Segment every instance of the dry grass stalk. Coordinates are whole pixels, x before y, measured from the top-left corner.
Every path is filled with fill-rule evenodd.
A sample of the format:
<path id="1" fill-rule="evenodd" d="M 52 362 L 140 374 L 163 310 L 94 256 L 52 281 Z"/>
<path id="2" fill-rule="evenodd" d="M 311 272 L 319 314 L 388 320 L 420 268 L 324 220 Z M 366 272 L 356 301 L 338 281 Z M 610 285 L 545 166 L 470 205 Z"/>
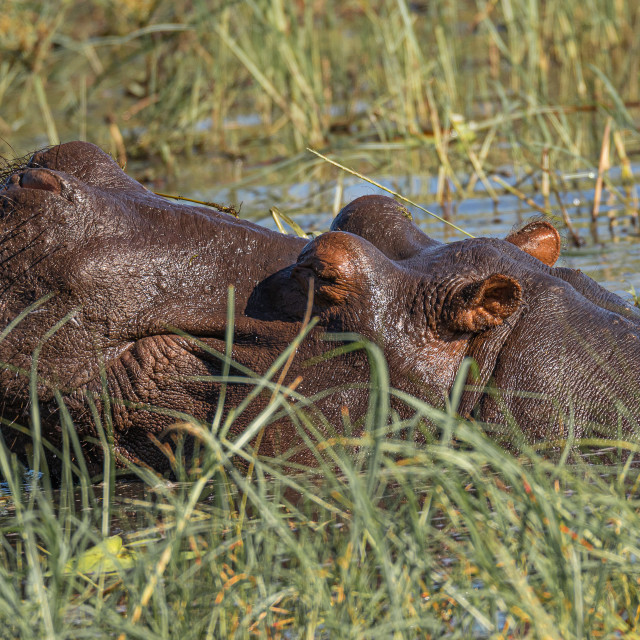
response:
<path id="1" fill-rule="evenodd" d="M 448 148 L 449 134 L 443 131 L 441 127 L 436 103 L 431 85 L 427 83 L 426 90 L 431 122 L 436 150 L 440 163 L 444 166 L 456 189 L 457 193 L 462 193 L 462 187 L 452 168 L 448 155 Z"/>
<path id="2" fill-rule="evenodd" d="M 212 208 L 218 211 L 229 214 L 235 217 L 239 217 L 239 209 L 232 205 L 224 205 L 211 201 L 203 201 L 186 197 L 162 193 L 154 191 L 156 195 L 167 198 L 177 200 L 190 202 Z"/>
<path id="3" fill-rule="evenodd" d="M 604 176 L 610 167 L 610 144 L 611 118 L 609 117 L 606 122 L 602 141 L 598 173 L 596 181 L 593 206 L 591 216 L 591 231 L 594 243 L 598 243 L 597 220 L 601 202 L 603 187 Z"/>
<path id="4" fill-rule="evenodd" d="M 580 236 L 575 229 L 559 192 L 554 184 L 553 190 L 557 203 L 561 210 L 563 221 L 570 235 L 574 247 L 578 248 L 584 245 L 584 241 Z"/>
<path id="5" fill-rule="evenodd" d="M 112 143 L 115 152 L 114 154 L 120 167 L 124 169 L 127 164 L 127 157 L 125 143 L 120 129 L 113 114 L 108 114 L 107 119 L 108 125 Z"/>
<path id="6" fill-rule="evenodd" d="M 546 209 L 550 210 L 550 187 L 549 164 L 549 148 L 544 148 L 542 154 L 541 162 L 542 170 L 542 179 L 541 190 L 544 200 L 544 205 Z"/>
<path id="7" fill-rule="evenodd" d="M 496 124 L 490 128 L 484 140 L 479 153 L 478 152 L 477 158 L 481 165 L 485 163 L 499 126 Z M 477 172 L 474 172 L 471 176 L 466 188 L 466 193 L 472 194 L 479 177 Z"/>
<path id="8" fill-rule="evenodd" d="M 625 189 L 626 194 L 629 205 L 627 206 L 633 227 L 637 232 L 638 228 L 639 207 L 637 190 L 634 183 L 634 178 L 632 168 L 627 154 L 622 136 L 620 131 L 616 130 L 613 134 L 613 141 L 622 165 L 621 171 L 623 188 Z"/>

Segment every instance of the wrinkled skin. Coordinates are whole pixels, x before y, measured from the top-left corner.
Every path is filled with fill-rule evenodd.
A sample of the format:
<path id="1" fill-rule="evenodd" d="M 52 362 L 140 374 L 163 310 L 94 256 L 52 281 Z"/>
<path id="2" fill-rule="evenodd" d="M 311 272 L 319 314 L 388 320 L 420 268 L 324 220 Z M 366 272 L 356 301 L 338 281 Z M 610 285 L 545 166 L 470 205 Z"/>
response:
<path id="1" fill-rule="evenodd" d="M 421 232 L 394 200 L 379 196 L 360 197 L 341 212 L 329 232 L 308 243 L 211 210 L 177 204 L 156 196 L 125 175 L 105 153 L 87 143 L 70 143 L 41 152 L 10 177 L 1 195 L 0 326 L 5 327 L 28 306 L 48 294 L 55 294 L 24 317 L 0 343 L 2 416 L 27 423 L 29 406 L 28 379 L 16 370 L 28 371 L 38 348 L 39 395 L 45 434 L 55 442 L 59 435 L 58 405 L 53 389 L 60 389 L 90 458 L 99 463 L 99 449 L 89 443 L 96 430 L 86 397 L 113 416 L 115 449 L 121 458 L 146 463 L 163 472 L 168 466 L 167 457 L 148 436 L 162 440 L 169 425 L 185 414 L 210 423 L 216 411 L 221 388 L 215 380 L 193 378 L 221 374 L 222 360 L 210 351 L 224 352 L 228 285 L 235 286 L 234 361 L 261 375 L 300 332 L 312 289 L 312 312 L 319 322 L 300 345 L 283 381 L 305 396 L 334 389 L 317 403 L 334 429 L 341 430 L 344 406 L 355 421 L 366 412 L 369 368 L 365 352 L 353 351 L 327 361 L 316 357 L 337 346 L 322 339 L 325 332 L 357 332 L 380 346 L 387 358 L 392 385 L 441 406 L 448 395 L 460 365 L 467 355 L 477 360 L 479 372 L 462 398 L 459 412 L 502 425 L 512 417 L 533 440 L 566 437 L 571 419 L 577 434 L 634 435 L 640 415 L 640 319 L 636 309 L 577 271 L 553 267 L 561 249 L 557 232 L 545 222 L 534 222 L 504 240 L 481 238 L 441 245 Z M 284 419 L 268 427 L 259 452 L 277 455 L 301 443 L 295 427 Z M 270 399 L 265 392 L 234 423 L 231 434 L 238 434 Z M 239 404 L 252 387 L 234 383 L 226 388 L 225 411 Z M 301 446 L 291 458 L 297 462 L 312 462 L 309 452 Z M 488 383 L 501 392 L 497 395 L 483 391 Z M 105 384 L 111 407 L 103 406 Z M 175 332 L 197 336 L 198 342 Z"/>
<path id="2" fill-rule="evenodd" d="M 14 367 L 29 371 L 33 353 L 47 331 L 75 309 L 76 313 L 43 343 L 38 360 L 39 395 L 48 429 L 55 429 L 57 408 L 52 389 L 61 388 L 81 434 L 95 435 L 82 394 L 87 390 L 100 392 L 100 368 L 106 365 L 108 386 L 116 399 L 164 406 L 205 417 L 214 397 L 200 385 L 175 382 L 176 375 L 218 373 L 219 360 L 211 363 L 191 344 L 170 334 L 175 328 L 195 336 L 224 336 L 228 286 L 235 285 L 236 309 L 241 312 L 257 282 L 294 261 L 306 241 L 276 233 L 207 208 L 189 207 L 158 197 L 125 175 L 110 157 L 92 144 L 70 143 L 34 154 L 28 167 L 13 174 L 1 192 L 0 271 L 0 326 L 4 327 L 30 304 L 55 291 L 55 296 L 26 317 L 0 344 L 0 361 L 13 367 L 1 372 L 2 415 L 25 423 L 29 405 L 27 376 L 15 374 Z M 132 413 L 114 405 L 117 450 L 123 456 L 162 467 L 166 460 L 145 434 L 160 433 L 172 419 Z"/>
<path id="3" fill-rule="evenodd" d="M 547 222 L 534 222 L 503 240 L 481 238 L 443 245 L 426 236 L 404 215 L 401 206 L 388 198 L 373 196 L 355 201 L 343 209 L 331 228 L 357 234 L 375 244 L 388 258 L 419 277 L 446 282 L 448 269 L 455 269 L 455 276 L 476 279 L 492 273 L 506 274 L 517 282 L 521 290 L 519 307 L 500 324 L 462 338 L 467 344 L 466 353 L 479 364 L 480 376 L 473 382 L 482 388 L 491 380 L 493 387 L 500 390 L 499 401 L 495 395 L 469 390 L 464 395 L 459 409 L 462 414 L 472 414 L 486 422 L 504 423 L 510 416 L 531 439 L 565 438 L 571 422 L 576 437 L 595 435 L 612 438 L 621 433 L 629 437 L 637 433 L 640 414 L 640 311 L 625 301 L 606 290 L 577 270 L 553 266 L 559 257 L 560 237 Z"/>

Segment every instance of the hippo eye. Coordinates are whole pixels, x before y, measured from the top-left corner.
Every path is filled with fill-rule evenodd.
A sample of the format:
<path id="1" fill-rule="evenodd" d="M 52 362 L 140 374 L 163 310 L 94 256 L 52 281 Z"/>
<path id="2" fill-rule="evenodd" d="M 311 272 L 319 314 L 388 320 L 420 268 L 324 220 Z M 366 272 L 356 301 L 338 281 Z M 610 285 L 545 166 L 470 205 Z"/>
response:
<path id="1" fill-rule="evenodd" d="M 359 261 L 361 240 L 343 232 L 330 232 L 319 237 L 304 250 L 293 270 L 292 274 L 304 289 L 308 289 L 310 279 L 314 280 L 314 290 L 315 304 L 321 306 L 341 304 L 352 294 L 357 294 L 362 286 L 364 277 L 362 265 Z"/>
<path id="2" fill-rule="evenodd" d="M 295 266 L 293 272 L 298 279 L 304 278 L 307 282 L 310 277 L 329 282 L 336 282 L 340 276 L 340 271 L 332 266 L 323 261 L 319 256 L 312 255 Z"/>
<path id="3" fill-rule="evenodd" d="M 334 305 L 342 303 L 353 290 L 348 281 L 340 271 L 319 261 L 315 260 L 295 266 L 292 272 L 292 276 L 296 279 L 305 292 L 309 287 L 311 281 L 314 291 L 314 302 L 316 306 Z"/>
<path id="4" fill-rule="evenodd" d="M 339 231 L 331 231 L 317 237 L 305 247 L 291 273 L 307 290 L 310 277 L 314 280 L 315 304 L 321 307 L 342 304 L 347 301 L 351 302 L 362 301 L 371 295 L 371 289 L 374 282 L 383 282 L 397 272 L 397 268 L 377 249 L 366 240 L 350 233 Z"/>

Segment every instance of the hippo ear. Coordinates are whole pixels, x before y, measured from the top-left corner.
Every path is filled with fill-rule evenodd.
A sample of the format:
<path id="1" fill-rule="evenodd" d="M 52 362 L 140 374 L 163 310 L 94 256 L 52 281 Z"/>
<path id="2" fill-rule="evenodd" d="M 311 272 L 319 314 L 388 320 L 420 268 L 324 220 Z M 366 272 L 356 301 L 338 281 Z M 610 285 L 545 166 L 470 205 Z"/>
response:
<path id="1" fill-rule="evenodd" d="M 553 225 L 543 220 L 530 223 L 521 229 L 509 235 L 506 240 L 550 267 L 554 265 L 560 255 L 561 243 L 560 235 Z"/>
<path id="2" fill-rule="evenodd" d="M 455 293 L 445 312 L 446 323 L 451 330 L 467 333 L 474 333 L 500 325 L 504 320 L 510 316 L 519 308 L 522 297 L 521 287 L 515 279 L 502 274 L 494 274 L 483 280 L 474 282 L 464 286 Z"/>

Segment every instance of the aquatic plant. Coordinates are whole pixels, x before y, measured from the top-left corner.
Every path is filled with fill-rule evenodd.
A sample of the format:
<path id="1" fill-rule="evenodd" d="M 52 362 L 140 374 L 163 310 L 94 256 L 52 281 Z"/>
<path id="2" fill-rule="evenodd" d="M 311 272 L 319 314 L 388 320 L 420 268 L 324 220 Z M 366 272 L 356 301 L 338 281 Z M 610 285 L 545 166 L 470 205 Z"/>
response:
<path id="1" fill-rule="evenodd" d="M 33 131 L 46 130 L 49 143 L 78 136 L 113 148 L 115 154 L 160 154 L 168 161 L 176 154 L 215 149 L 236 157 L 260 153 L 256 145 L 272 144 L 269 154 L 291 153 L 312 146 L 340 144 L 344 134 L 370 152 L 402 144 L 431 151 L 455 186 L 454 168 L 475 169 L 496 161 L 524 167 L 548 148 L 552 165 L 559 161 L 566 166 L 597 157 L 601 126 L 610 115 L 621 137 L 635 131 L 640 100 L 637 31 L 640 18 L 634 1 L 595 0 L 587 8 L 578 2 L 508 0 L 504 2 L 411 2 L 400 0 L 274 2 L 265 0 L 179 3 L 162 0 L 120 0 L 114 2 L 66 0 L 56 7 L 43 0 L 6 0 L 0 22 L 0 133 L 10 143 L 29 127 Z"/>

